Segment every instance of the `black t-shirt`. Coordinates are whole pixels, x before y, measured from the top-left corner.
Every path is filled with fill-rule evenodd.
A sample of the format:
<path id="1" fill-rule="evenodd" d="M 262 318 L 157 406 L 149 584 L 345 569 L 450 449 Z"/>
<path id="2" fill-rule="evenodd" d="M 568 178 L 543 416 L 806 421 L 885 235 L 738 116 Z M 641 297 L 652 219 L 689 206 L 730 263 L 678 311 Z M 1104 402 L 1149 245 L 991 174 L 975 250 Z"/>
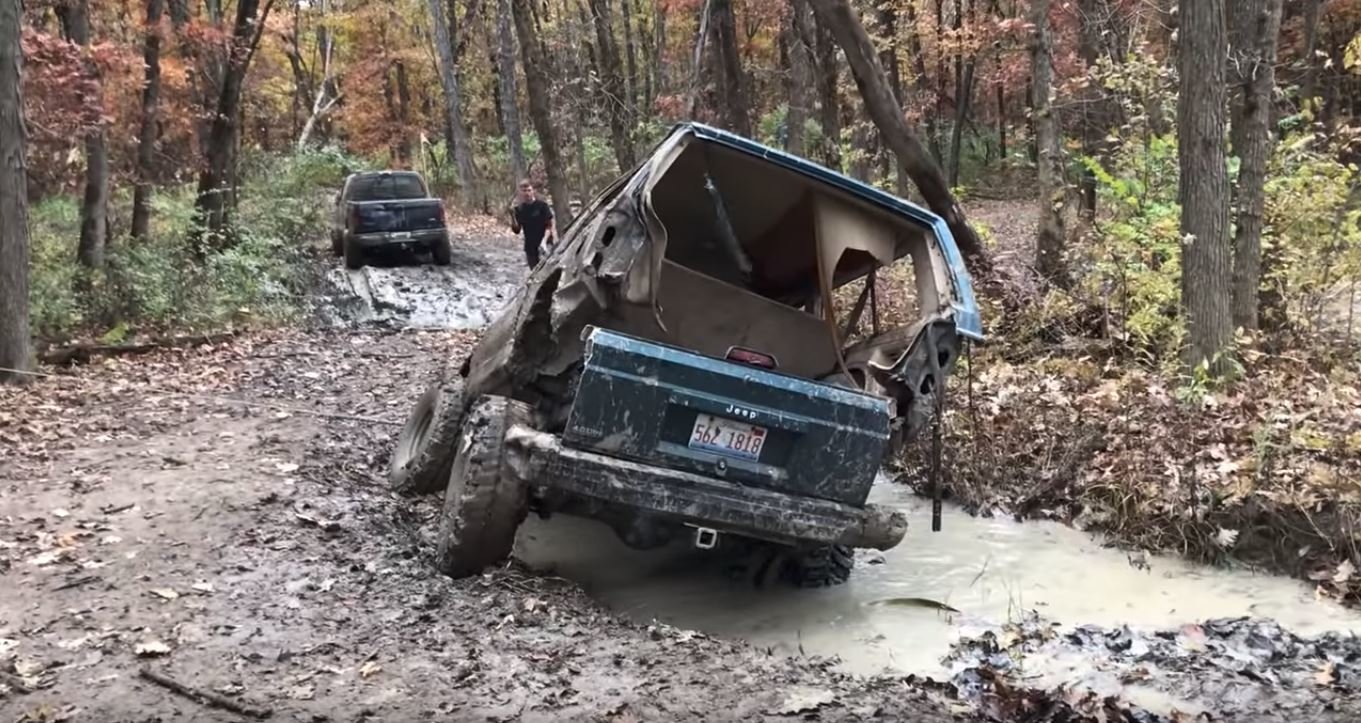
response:
<path id="1" fill-rule="evenodd" d="M 537 245 L 542 241 L 553 216 L 551 209 L 547 203 L 540 199 L 535 200 L 515 206 L 514 211 L 515 222 L 524 232 L 526 242 Z"/>

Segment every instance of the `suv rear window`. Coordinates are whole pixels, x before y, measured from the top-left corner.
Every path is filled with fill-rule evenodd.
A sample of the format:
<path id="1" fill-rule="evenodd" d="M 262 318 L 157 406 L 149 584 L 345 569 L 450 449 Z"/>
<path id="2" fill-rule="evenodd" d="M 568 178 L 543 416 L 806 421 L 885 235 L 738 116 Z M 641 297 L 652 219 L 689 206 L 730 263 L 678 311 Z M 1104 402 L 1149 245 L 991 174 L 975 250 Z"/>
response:
<path id="1" fill-rule="evenodd" d="M 350 201 L 373 201 L 415 199 L 426 197 L 426 193 L 420 178 L 413 174 L 387 174 L 356 177 L 351 181 L 349 195 Z"/>

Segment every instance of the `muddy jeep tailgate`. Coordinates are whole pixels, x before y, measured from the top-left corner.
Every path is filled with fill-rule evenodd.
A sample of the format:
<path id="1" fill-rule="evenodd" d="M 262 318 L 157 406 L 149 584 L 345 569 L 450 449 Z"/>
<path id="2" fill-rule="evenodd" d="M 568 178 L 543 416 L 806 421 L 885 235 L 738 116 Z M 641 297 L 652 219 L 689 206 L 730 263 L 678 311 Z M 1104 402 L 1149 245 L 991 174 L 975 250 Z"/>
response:
<path id="1" fill-rule="evenodd" d="M 565 445 L 786 493 L 857 505 L 864 503 L 889 441 L 889 403 L 881 398 L 748 365 L 713 358 L 601 329 L 592 329 L 586 343 L 583 372 L 563 437 Z"/>

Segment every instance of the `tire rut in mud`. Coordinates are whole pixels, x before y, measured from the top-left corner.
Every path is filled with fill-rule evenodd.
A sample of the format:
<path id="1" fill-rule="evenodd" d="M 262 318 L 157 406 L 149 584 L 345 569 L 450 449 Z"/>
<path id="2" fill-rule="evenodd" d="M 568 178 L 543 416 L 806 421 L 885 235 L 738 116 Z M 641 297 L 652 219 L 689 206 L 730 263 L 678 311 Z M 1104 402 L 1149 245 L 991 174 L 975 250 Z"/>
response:
<path id="1" fill-rule="evenodd" d="M 487 326 L 512 299 L 523 278 L 524 271 L 515 252 L 513 238 L 455 242 L 450 266 L 434 266 L 426 255 L 395 253 L 370 256 L 363 268 L 349 269 L 335 259 L 328 258 L 319 275 L 319 286 L 313 301 L 313 313 L 325 326 L 346 327 L 370 324 L 421 329 L 477 329 Z"/>

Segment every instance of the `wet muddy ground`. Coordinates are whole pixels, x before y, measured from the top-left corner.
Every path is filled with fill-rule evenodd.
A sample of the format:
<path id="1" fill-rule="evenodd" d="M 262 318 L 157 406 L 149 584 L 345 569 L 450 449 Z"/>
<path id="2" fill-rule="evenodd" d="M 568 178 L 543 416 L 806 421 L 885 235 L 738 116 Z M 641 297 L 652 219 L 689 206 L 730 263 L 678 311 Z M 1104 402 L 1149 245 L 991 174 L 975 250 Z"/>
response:
<path id="1" fill-rule="evenodd" d="M 347 269 L 340 263 L 329 264 L 323 271 L 314 304 L 316 315 L 328 325 L 345 328 L 361 324 L 430 329 L 477 329 L 486 326 L 509 301 L 526 273 L 518 241 L 512 238 L 473 239 L 464 237 L 455 239 L 451 264 L 443 267 L 431 265 L 428 260 L 408 253 L 373 255 L 362 269 Z"/>
<path id="2" fill-rule="evenodd" d="M 466 336 L 407 332 L 388 334 L 289 334 L 234 350 L 147 358 L 138 365 L 83 370 L 69 380 L 49 380 L 30 390 L 19 442 L 8 437 L 0 489 L 0 662 L 4 669 L 0 720 L 240 720 L 138 678 L 143 668 L 286 720 L 624 720 L 774 718 L 820 709 L 833 718 L 865 719 L 876 711 L 928 720 L 949 720 L 948 709 L 902 682 L 851 679 L 823 661 L 787 658 L 692 631 L 623 621 L 587 597 L 572 581 L 524 573 L 513 565 L 477 579 L 452 581 L 435 574 L 429 558 L 436 513 L 435 500 L 405 500 L 386 492 L 383 471 L 396 428 L 373 420 L 398 419 L 434 372 L 440 356 L 466 343 Z M 226 398 L 252 400 L 254 407 L 228 403 Z"/>
<path id="3" fill-rule="evenodd" d="M 344 312 L 322 315 L 323 329 L 257 335 L 215 347 L 96 362 L 0 398 L 0 720 L 244 720 L 138 677 L 144 668 L 278 720 L 780 720 L 1155 720 L 1202 711 L 1227 720 L 1355 720 L 1360 710 L 1354 613 L 1315 600 L 1296 582 L 1200 568 L 1167 559 L 1130 557 L 1069 528 L 980 520 L 947 511 L 944 532 L 933 535 L 919 509 L 907 542 L 889 553 L 863 555 L 849 585 L 828 591 L 758 589 L 717 562 L 681 548 L 649 554 L 626 551 L 598 525 L 558 518 L 525 526 L 514 563 L 475 580 L 451 581 L 435 574 L 430 562 L 437 500 L 396 498 L 384 488 L 386 458 L 409 406 L 446 358 L 463 354 L 476 333 L 425 328 L 477 326 L 473 303 L 494 305 L 522 272 L 512 238 L 467 245 L 450 269 L 394 265 L 365 270 L 369 297 L 325 287 Z M 874 493 L 883 501 L 918 508 L 905 489 L 885 482 Z M 333 261 L 328 278 L 353 278 Z"/>

